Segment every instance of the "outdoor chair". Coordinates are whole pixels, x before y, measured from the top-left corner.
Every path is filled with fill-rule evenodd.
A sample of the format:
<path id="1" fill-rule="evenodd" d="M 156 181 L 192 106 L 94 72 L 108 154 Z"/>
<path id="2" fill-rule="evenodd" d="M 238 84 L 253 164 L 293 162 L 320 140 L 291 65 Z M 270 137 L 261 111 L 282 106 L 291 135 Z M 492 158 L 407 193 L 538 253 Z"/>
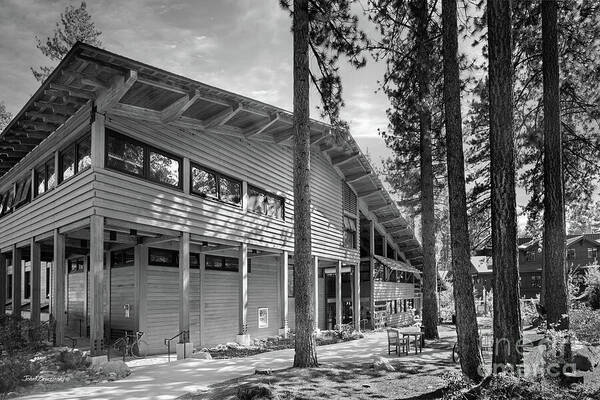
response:
<path id="1" fill-rule="evenodd" d="M 392 354 L 391 353 L 391 349 L 394 348 L 396 355 L 400 355 L 400 347 L 404 353 L 408 355 L 408 350 L 409 342 L 407 337 L 401 336 L 399 331 L 396 329 L 387 329 L 388 345 L 388 355 Z"/>

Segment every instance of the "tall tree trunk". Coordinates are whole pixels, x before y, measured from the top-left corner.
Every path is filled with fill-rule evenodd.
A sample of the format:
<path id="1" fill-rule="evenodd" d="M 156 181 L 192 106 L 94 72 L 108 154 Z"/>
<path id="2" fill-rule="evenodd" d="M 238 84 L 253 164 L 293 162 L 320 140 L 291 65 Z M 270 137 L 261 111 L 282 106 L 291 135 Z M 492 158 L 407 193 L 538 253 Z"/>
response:
<path id="1" fill-rule="evenodd" d="M 456 307 L 456 326 L 461 367 L 464 374 L 474 381 L 479 381 L 483 374 L 483 361 L 479 344 L 479 338 L 473 292 L 473 284 L 470 274 L 470 250 L 467 215 L 462 128 L 461 123 L 460 87 L 459 66 L 457 56 L 458 50 L 457 27 L 457 5 L 456 0 L 442 0 L 443 38 L 444 94 L 449 202 L 449 213 L 451 236 L 452 262 L 452 268 L 454 279 L 454 295 Z"/>
<path id="2" fill-rule="evenodd" d="M 543 239 L 544 257 L 544 264 L 543 269 L 545 290 L 552 296 L 546 296 L 544 305 L 547 311 L 547 324 L 559 324 L 560 329 L 568 329 L 568 317 L 562 318 L 568 314 L 568 303 L 565 260 L 565 222 L 562 151 L 562 142 L 560 124 L 560 106 L 557 19 L 557 11 L 558 5 L 556 0 L 546 0 L 541 2 L 542 24 L 543 95 L 544 109 L 544 235 Z"/>
<path id="3" fill-rule="evenodd" d="M 487 7 L 489 62 L 490 133 L 491 177 L 492 251 L 494 274 L 494 331 L 493 372 L 498 372 L 506 363 L 515 366 L 521 362 L 521 352 L 518 346 L 521 342 L 521 332 L 517 240 L 514 143 L 512 91 L 512 17 L 511 12 L 512 0 L 488 0 Z"/>
<path id="4" fill-rule="evenodd" d="M 315 333 L 315 322 L 318 318 L 314 313 L 314 269 L 312 265 L 311 246 L 311 218 L 310 214 L 311 198 L 309 108 L 309 60 L 308 56 L 309 42 L 309 31 L 308 0 L 294 0 L 293 18 L 294 76 L 294 187 L 294 224 L 295 244 L 294 259 L 295 299 L 295 323 L 296 329 L 294 367 L 312 367 L 317 366 L 316 342 Z"/>
<path id="5" fill-rule="evenodd" d="M 431 43 L 428 32 L 428 24 L 429 20 L 427 0 L 416 0 L 412 5 L 414 15 L 416 20 L 417 62 L 419 70 L 418 79 L 420 147 L 420 166 L 421 212 L 423 259 L 423 321 L 425 338 L 432 339 L 438 339 L 437 325 L 438 321 L 437 277 L 435 253 L 434 188 L 433 163 L 432 159 L 431 110 L 429 105 L 430 65 Z"/>

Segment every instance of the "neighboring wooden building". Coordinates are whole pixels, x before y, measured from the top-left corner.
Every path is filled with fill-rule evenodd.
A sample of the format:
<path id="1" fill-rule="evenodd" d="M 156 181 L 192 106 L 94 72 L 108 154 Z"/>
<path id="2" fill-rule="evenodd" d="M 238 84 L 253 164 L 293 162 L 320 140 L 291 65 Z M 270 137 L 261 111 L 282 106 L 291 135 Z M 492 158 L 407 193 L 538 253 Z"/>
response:
<path id="1" fill-rule="evenodd" d="M 50 266 L 50 312 L 57 321 L 57 340 L 62 343 L 66 331 L 89 334 L 92 354 L 99 354 L 105 343 L 124 331 L 143 330 L 153 352 L 164 352 L 164 339 L 188 330 L 186 341 L 199 346 L 273 335 L 294 327 L 293 260 L 292 114 L 284 110 L 185 78 L 78 42 L 0 136 L 0 278 L 12 272 L 7 284 L 0 284 L 0 312 L 23 309 L 23 281 L 31 278 L 31 320 L 40 321 L 44 294 L 42 265 Z M 421 246 L 353 138 L 338 142 L 326 124 L 311 120 L 312 240 L 315 273 L 315 308 L 320 329 L 332 326 L 326 280 L 335 277 L 335 321 L 350 321 L 357 327 L 386 301 L 404 302 L 419 308 L 421 294 L 409 274 L 418 277 L 422 259 Z M 14 270 L 6 265 L 22 265 L 26 259 L 29 267 Z M 7 286 L 11 285 L 12 301 L 5 303 Z M 341 290 L 345 281 L 352 290 Z"/>
<path id="2" fill-rule="evenodd" d="M 539 240 L 528 237 L 518 238 L 520 287 L 520 296 L 526 298 L 534 298 L 541 295 L 543 275 L 543 251 Z M 567 235 L 566 246 L 567 250 L 566 257 L 566 266 L 569 272 L 576 273 L 580 271 L 584 271 L 586 266 L 598 264 L 598 254 L 600 247 L 600 234 L 584 234 L 582 235 Z M 475 287 L 477 292 L 480 296 L 484 287 L 491 291 L 493 280 L 493 270 L 491 260 L 491 249 L 485 249 L 478 252 L 476 256 L 472 257 L 472 262 L 477 266 L 478 272 L 475 278 Z"/>

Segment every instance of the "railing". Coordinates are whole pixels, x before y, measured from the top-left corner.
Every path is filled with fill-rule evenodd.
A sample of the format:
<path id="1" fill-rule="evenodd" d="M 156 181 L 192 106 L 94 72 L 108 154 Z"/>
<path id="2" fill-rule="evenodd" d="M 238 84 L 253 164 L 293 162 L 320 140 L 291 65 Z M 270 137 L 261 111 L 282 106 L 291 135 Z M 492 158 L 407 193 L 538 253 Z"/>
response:
<path id="1" fill-rule="evenodd" d="M 164 339 L 164 343 L 168 348 L 168 362 L 170 362 L 170 345 L 173 340 L 182 336 L 183 335 L 182 339 L 184 344 L 187 343 L 189 340 L 189 331 L 185 330 L 180 332 L 176 335 L 171 338 L 167 339 L 167 338 Z M 186 348 L 185 344 L 183 350 L 183 358 L 186 358 L 186 353 L 185 355 Z"/>

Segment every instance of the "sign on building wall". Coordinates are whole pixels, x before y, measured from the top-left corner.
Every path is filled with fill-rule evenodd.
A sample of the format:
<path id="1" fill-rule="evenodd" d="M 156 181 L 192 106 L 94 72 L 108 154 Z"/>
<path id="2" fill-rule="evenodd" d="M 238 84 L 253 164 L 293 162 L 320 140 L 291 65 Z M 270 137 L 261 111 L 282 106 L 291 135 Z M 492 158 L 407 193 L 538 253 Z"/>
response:
<path id="1" fill-rule="evenodd" d="M 258 308 L 258 328 L 268 328 L 268 308 Z"/>

